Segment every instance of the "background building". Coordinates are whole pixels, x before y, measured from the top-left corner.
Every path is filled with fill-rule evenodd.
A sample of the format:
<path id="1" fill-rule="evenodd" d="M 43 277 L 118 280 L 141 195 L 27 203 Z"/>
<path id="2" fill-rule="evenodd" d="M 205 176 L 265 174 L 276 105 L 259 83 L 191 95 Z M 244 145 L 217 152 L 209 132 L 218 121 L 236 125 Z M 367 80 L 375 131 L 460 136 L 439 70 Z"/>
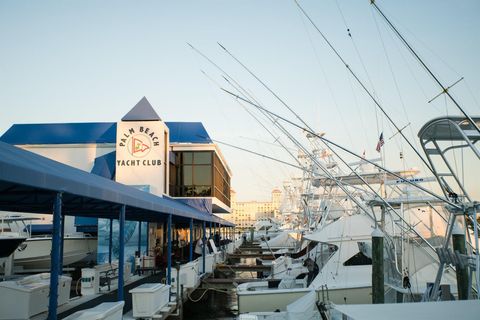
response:
<path id="1" fill-rule="evenodd" d="M 263 202 L 261 201 L 250 201 L 240 202 L 236 201 L 236 194 L 234 190 L 231 190 L 231 214 L 226 217 L 227 220 L 236 224 L 237 229 L 247 229 L 253 225 L 254 225 L 257 220 L 265 218 L 279 218 L 282 193 L 278 188 L 271 191 L 271 200 Z"/>

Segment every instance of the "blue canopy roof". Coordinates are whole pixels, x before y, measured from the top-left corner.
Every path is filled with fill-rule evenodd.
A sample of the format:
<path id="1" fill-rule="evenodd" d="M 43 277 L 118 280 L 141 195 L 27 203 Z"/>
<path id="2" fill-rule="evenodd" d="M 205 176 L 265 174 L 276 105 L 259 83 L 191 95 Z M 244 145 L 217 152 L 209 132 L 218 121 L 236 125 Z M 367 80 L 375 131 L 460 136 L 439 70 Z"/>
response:
<path id="1" fill-rule="evenodd" d="M 116 143 L 116 122 L 101 122 L 99 123 L 68 123 L 46 124 L 15 124 L 6 131 L 0 138 L 1 141 L 14 145 L 55 144 L 74 144 L 97 143 Z M 165 122 L 170 132 L 170 143 L 213 143 L 202 123 L 200 122 Z"/>
<path id="2" fill-rule="evenodd" d="M 167 127 L 168 125 L 170 136 L 170 143 L 213 143 L 202 123 L 200 122 L 166 122 Z"/>
<path id="3" fill-rule="evenodd" d="M 188 221 L 192 218 L 202 221 L 210 221 L 232 226 L 232 224 L 213 215 L 207 214 L 166 196 L 160 197 L 66 165 L 0 141 L 0 210 L 20 212 L 47 213 L 52 212 L 52 203 L 57 192 L 63 192 L 63 213 L 69 215 L 108 218 L 117 218 L 119 209 L 124 203 L 127 207 L 126 214 L 126 220 L 160 221 L 166 218 L 166 214 L 172 214 L 177 221 Z"/>
<path id="4" fill-rule="evenodd" d="M 54 124 L 15 124 L 6 131 L 2 136 L 0 140 L 7 143 L 15 145 L 34 144 L 71 144 L 94 143 L 115 143 L 116 139 L 116 123 L 56 123 Z"/>

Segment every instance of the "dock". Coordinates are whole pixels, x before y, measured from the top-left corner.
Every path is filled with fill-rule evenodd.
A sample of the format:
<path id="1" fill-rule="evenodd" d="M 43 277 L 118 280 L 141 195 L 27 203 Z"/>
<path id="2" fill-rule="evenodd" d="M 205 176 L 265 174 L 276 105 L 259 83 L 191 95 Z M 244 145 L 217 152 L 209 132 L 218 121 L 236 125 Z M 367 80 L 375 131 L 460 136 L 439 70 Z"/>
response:
<path id="1" fill-rule="evenodd" d="M 258 253 L 232 253 L 234 254 L 229 254 L 227 255 L 227 259 L 232 259 L 251 258 L 256 258 L 264 260 L 273 260 L 275 259 L 274 255 L 270 254 Z"/>
<path id="2" fill-rule="evenodd" d="M 271 270 L 271 266 L 258 265 L 249 265 L 245 264 L 231 265 L 219 264 L 216 266 L 216 270 L 223 272 L 233 271 L 236 272 L 258 272 L 269 271 Z"/>

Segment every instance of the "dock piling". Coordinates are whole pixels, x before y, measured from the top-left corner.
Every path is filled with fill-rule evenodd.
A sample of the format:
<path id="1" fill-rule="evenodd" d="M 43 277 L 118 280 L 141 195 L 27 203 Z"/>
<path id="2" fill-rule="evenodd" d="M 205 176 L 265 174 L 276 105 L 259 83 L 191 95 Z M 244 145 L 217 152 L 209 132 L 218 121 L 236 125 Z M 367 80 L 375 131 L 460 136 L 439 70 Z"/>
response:
<path id="1" fill-rule="evenodd" d="M 457 264 L 456 269 L 457 287 L 459 300 L 468 300 L 468 282 L 469 284 L 468 270 L 467 266 L 462 267 Z M 466 254 L 467 252 L 465 244 L 465 233 L 459 225 L 455 225 L 452 232 L 452 239 L 454 252 L 458 252 L 461 254 Z"/>
<path id="2" fill-rule="evenodd" d="M 384 261 L 383 257 L 384 235 L 380 229 L 376 228 L 372 233 L 372 304 L 380 304 L 384 303 Z"/>

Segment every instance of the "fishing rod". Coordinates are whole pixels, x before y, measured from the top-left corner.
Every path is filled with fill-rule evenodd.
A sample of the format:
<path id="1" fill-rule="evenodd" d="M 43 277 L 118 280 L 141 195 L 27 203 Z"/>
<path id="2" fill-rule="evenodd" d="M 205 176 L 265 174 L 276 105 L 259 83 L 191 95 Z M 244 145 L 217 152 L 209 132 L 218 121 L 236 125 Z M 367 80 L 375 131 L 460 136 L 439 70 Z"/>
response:
<path id="1" fill-rule="evenodd" d="M 239 60 L 223 46 L 219 43 L 217 44 L 225 51 L 257 80 L 270 92 L 290 111 L 306 126 L 305 130 L 321 139 L 321 137 L 313 131 L 313 129 L 306 124 L 283 100 L 249 69 Z M 370 189 L 382 203 L 392 211 L 393 211 L 398 218 L 408 225 L 408 224 L 398 212 L 381 196 L 376 192 L 371 185 L 342 159 L 331 147 L 330 149 L 352 172 L 352 173 L 364 183 L 366 187 Z M 432 169 L 428 165 L 418 152 L 403 134 L 395 124 L 394 125 L 400 133 L 407 141 L 413 149 L 432 172 L 433 173 Z M 411 230 L 433 250 L 435 250 L 433 246 L 422 236 L 415 229 L 411 228 Z M 322 171 L 330 177 L 334 177 L 313 157 L 311 157 L 312 161 L 319 166 Z M 372 212 L 374 216 L 374 221 L 376 226 L 379 224 L 375 217 L 375 214 L 372 207 Z M 325 145 L 329 148 L 328 144 L 326 140 L 320 139 Z M 242 100 L 249 103 L 254 106 L 258 106 L 243 98 Z M 340 184 L 336 183 L 342 190 L 348 194 Z M 227 91 L 228 90 L 221 89 L 238 97 L 239 96 Z M 285 118 L 274 115 L 278 118 L 286 119 Z M 268 112 L 270 112 L 264 108 L 260 108 Z M 349 196 L 352 200 L 354 198 Z M 357 201 L 354 202 L 358 205 Z"/>
<path id="2" fill-rule="evenodd" d="M 377 107 L 385 116 L 390 123 L 395 127 L 396 131 L 400 134 L 410 147 L 417 155 L 428 169 L 434 174 L 435 174 L 433 170 L 427 162 L 415 147 L 409 140 L 402 131 L 384 109 L 380 103 L 373 95 L 348 64 L 323 33 L 317 26 L 303 8 L 298 2 L 297 0 L 294 0 L 297 6 L 303 14 L 309 21 L 316 30 L 339 59 L 343 63 L 346 68 L 356 81 L 367 94 Z"/>
<path id="3" fill-rule="evenodd" d="M 289 155 L 300 165 L 301 165 L 301 163 L 297 157 L 285 146 L 279 138 L 280 137 L 275 137 L 275 135 L 252 113 L 243 105 L 237 100 L 237 101 L 244 109 L 246 111 L 266 130 L 283 149 L 286 150 Z M 242 91 L 248 95 L 247 91 L 243 89 L 243 87 L 238 84 L 239 89 L 234 85 L 226 78 L 224 77 L 225 80 L 236 90 L 240 92 L 242 92 Z M 275 123 L 275 119 L 273 119 L 271 115 L 262 111 L 260 112 L 265 116 L 273 123 Z M 254 101 L 258 104 L 259 104 L 255 99 Z M 285 134 L 288 136 L 285 132 L 281 131 Z M 251 95 L 250 96 L 252 99 Z"/>
<path id="4" fill-rule="evenodd" d="M 434 81 L 443 91 L 439 94 L 445 93 L 460 111 L 480 134 L 480 129 L 473 119 L 468 115 L 460 105 L 449 92 L 450 88 L 461 80 L 461 79 L 449 87 L 445 87 L 439 79 L 420 57 L 406 39 L 402 35 L 398 30 L 377 5 L 375 0 L 370 0 L 371 4 L 384 19 L 393 31 L 416 59 L 432 78 Z"/>
<path id="5" fill-rule="evenodd" d="M 334 180 L 334 178 L 326 168 L 325 168 L 312 157 L 309 152 L 305 149 L 301 143 L 279 124 L 272 114 L 265 112 L 266 108 L 260 108 L 261 112 L 265 115 L 266 114 L 268 119 L 288 137 L 294 144 L 305 152 L 305 154 L 308 154 L 312 161 L 316 162 L 320 169 L 330 178 Z M 222 73 L 226 75 L 228 79 L 224 77 L 227 82 L 238 91 L 246 95 L 251 96 L 239 83 L 217 64 L 207 56 L 199 50 L 189 43 L 187 43 L 193 50 L 205 59 L 210 63 Z M 225 47 L 218 43 L 219 45 L 245 68 L 260 82 L 276 97 L 293 113 L 294 113 L 299 120 L 307 126 L 308 126 L 288 105 L 265 84 L 244 65 L 229 52 Z M 342 186 L 338 185 L 347 195 L 349 193 L 341 187 Z M 359 207 L 363 207 L 358 203 L 352 199 Z M 229 79 L 233 81 L 234 85 L 232 83 Z M 290 153 L 288 149 L 284 148 Z M 257 105 L 261 105 L 258 102 Z M 363 180 L 365 184 L 367 182 Z M 252 97 L 255 102 L 256 100 Z"/>
<path id="6" fill-rule="evenodd" d="M 311 161 L 317 165 L 323 172 L 327 177 L 334 181 L 337 186 L 360 208 L 368 215 L 370 215 L 366 209 L 352 196 L 349 193 L 345 188 L 342 182 L 334 177 L 322 164 L 317 161 L 313 155 L 311 155 L 309 151 L 292 135 L 277 121 L 273 115 L 267 112 L 265 108 L 260 108 L 261 111 L 269 115 L 269 119 L 272 123 L 276 127 L 281 129 L 284 134 L 301 150 L 309 157 Z M 374 215 L 373 220 L 377 223 L 375 216 Z M 375 191 L 372 189 L 373 193 Z M 372 210 L 373 216 L 374 214 Z"/>
<path id="7" fill-rule="evenodd" d="M 278 128 L 301 150 L 309 157 L 311 161 L 317 165 L 324 173 L 327 177 L 334 181 L 337 186 L 359 207 L 363 211 L 370 217 L 369 211 L 363 208 L 362 204 L 357 201 L 355 197 L 351 196 L 349 192 L 345 188 L 342 182 L 334 177 L 325 167 L 316 160 L 314 156 L 310 154 L 306 148 L 277 121 L 274 116 L 267 112 L 261 109 L 257 109 L 263 113 L 261 114 L 266 114 L 268 119 L 272 122 L 272 124 Z M 237 81 L 236 83 L 246 94 L 251 96 Z M 226 78 L 224 79 L 238 91 L 240 90 L 232 85 L 230 81 Z M 373 216 L 373 220 L 377 223 L 374 213 L 372 209 Z M 297 158 L 297 162 L 300 163 Z M 375 191 L 372 189 L 373 193 Z M 363 182 L 366 183 L 366 181 Z"/>
<path id="8" fill-rule="evenodd" d="M 314 171 L 306 168 L 302 166 L 293 164 L 289 162 L 275 158 L 271 156 L 255 151 L 251 150 L 241 147 L 216 139 L 212 139 L 210 138 L 213 142 L 221 144 L 241 151 L 255 155 L 260 157 L 280 163 L 291 167 L 297 169 L 301 170 L 308 173 L 314 174 L 316 172 Z M 365 192 L 367 191 L 363 189 L 339 180 L 335 178 L 332 180 L 336 180 L 340 183 L 344 184 L 345 186 L 350 187 L 357 190 L 358 191 Z M 198 135 L 197 136 L 204 138 L 204 136 Z"/>
<path id="9" fill-rule="evenodd" d="M 334 178 L 332 174 L 317 161 L 314 157 L 310 156 L 309 152 L 295 139 L 290 134 L 290 139 L 293 139 L 295 144 L 300 147 L 323 172 L 336 183 L 339 188 L 363 211 L 369 216 L 370 216 L 369 212 L 363 206 L 356 198 L 350 195 L 350 194 L 341 183 Z M 304 124 L 309 128 L 309 132 L 318 137 L 322 138 L 316 134 L 285 102 L 262 81 L 242 63 L 235 57 L 223 46 L 219 43 L 220 47 L 224 50 L 241 65 L 265 87 L 289 110 Z M 390 209 L 404 222 L 408 224 L 396 211 L 392 206 L 381 197 L 378 194 L 361 176 L 346 164 L 346 162 L 337 154 L 339 158 L 346 166 L 350 168 L 355 175 Z M 412 228 L 411 230 L 431 248 L 433 248 L 417 231 Z M 199 53 L 203 56 L 220 70 L 225 73 L 221 68 L 208 58 L 195 49 Z M 259 106 L 259 108 L 259 109 L 279 118 L 278 116 L 269 112 L 264 108 Z M 375 218 L 375 214 L 372 207 L 373 220 L 377 226 L 377 219 Z M 250 101 L 245 99 L 242 100 L 256 106 L 258 106 Z M 280 126 L 277 121 L 272 120 L 275 126 Z M 238 96 L 222 88 L 225 91 L 233 95 Z M 328 146 L 325 140 L 320 140 L 324 143 Z M 333 149 L 332 152 L 336 152 Z"/>
<path id="10" fill-rule="evenodd" d="M 287 135 L 290 140 L 307 154 L 308 154 L 312 161 L 316 162 L 317 165 L 324 173 L 326 175 L 336 183 L 338 187 L 344 191 L 347 196 L 363 211 L 368 215 L 370 215 L 368 211 L 364 208 L 362 204 L 357 201 L 345 188 L 340 181 L 334 178 L 332 174 L 312 157 L 308 151 L 304 148 L 302 144 L 291 135 L 288 131 L 283 128 L 271 114 L 267 112 L 267 117 L 273 124 L 281 129 L 283 133 Z M 187 43 L 192 49 L 204 58 L 209 62 L 216 68 L 230 79 L 240 88 L 248 95 L 250 95 L 243 87 L 224 70 L 207 56 L 193 46 L 189 43 Z M 224 77 L 227 82 L 235 88 L 232 84 L 228 79 Z M 374 214 L 373 220 L 377 223 L 374 213 L 372 209 L 373 216 Z M 277 98 L 281 100 L 274 92 L 270 90 Z M 294 114 L 294 111 L 290 109 L 286 103 L 282 102 L 291 110 Z M 259 108 L 264 113 L 265 108 Z M 219 44 L 225 51 L 227 49 Z M 297 114 L 297 118 L 303 121 Z M 260 82 L 262 81 L 257 78 Z"/>
<path id="11" fill-rule="evenodd" d="M 379 169 L 388 173 L 394 176 L 404 182 L 410 185 L 423 191 L 437 199 L 457 209 L 461 209 L 461 206 L 450 201 L 417 184 L 416 184 L 393 172 L 367 159 L 328 139 L 311 131 L 307 128 L 301 126 L 292 121 L 285 118 L 275 113 L 260 106 L 256 105 L 252 102 L 240 96 L 225 89 L 221 89 L 230 95 L 247 103 L 257 108 L 263 108 L 265 112 L 270 113 L 279 119 L 291 125 L 307 132 L 315 136 L 326 143 L 330 144 L 344 151 L 353 156 L 374 166 Z"/>
<path id="12" fill-rule="evenodd" d="M 188 44 L 193 50 L 204 58 L 209 62 L 216 68 L 226 76 L 222 77 L 236 90 L 250 97 L 258 104 L 261 104 L 246 90 L 232 77 L 224 70 L 207 56 L 197 49 L 192 45 L 188 43 Z M 273 124 L 273 125 L 280 129 L 294 144 L 305 152 L 305 154 L 308 154 L 312 161 L 316 163 L 316 161 L 297 139 L 278 123 L 276 119 L 270 114 L 261 109 L 259 109 Z M 348 194 L 347 190 L 344 190 L 342 186 L 338 185 L 339 182 L 329 173 L 327 169 L 317 162 L 318 167 L 331 179 L 347 194 Z M 301 165 L 298 159 L 279 141 L 278 141 L 281 146 Z M 267 131 L 270 134 L 277 140 L 271 131 L 266 128 L 253 114 L 249 112 L 249 114 L 257 120 Z M 359 207 L 363 209 L 360 203 L 356 202 L 356 200 L 352 199 Z M 278 99 L 280 99 L 274 92 L 270 90 Z M 297 115 L 296 115 L 298 119 L 303 120 Z M 284 104 L 293 112 L 285 103 Z M 227 49 L 222 46 L 225 50 Z M 262 80 L 256 78 L 260 81 Z"/>
<path id="13" fill-rule="evenodd" d="M 463 114 L 476 130 L 480 134 L 480 129 L 473 119 L 468 115 L 450 93 L 449 90 L 452 86 L 459 82 L 460 80 L 448 87 L 445 87 L 438 78 L 433 72 L 419 56 L 410 44 L 406 40 L 398 30 L 393 24 L 386 16 L 380 8 L 376 5 L 375 0 L 371 0 L 371 4 L 384 19 L 388 25 L 398 37 L 420 64 L 424 68 L 434 81 L 442 90 L 439 95 L 445 93 L 459 110 Z M 445 262 L 442 262 L 437 273 L 436 279 L 430 297 L 431 300 L 434 300 L 438 295 L 438 289 L 442 274 Z M 476 219 L 466 216 L 466 220 L 470 220 L 470 222 L 474 223 L 475 231 L 477 228 L 477 223 Z M 442 248 L 447 249 L 449 243 L 447 240 Z M 451 232 L 446 236 L 448 241 Z M 477 281 L 478 279 L 478 268 L 477 270 Z M 477 259 L 478 257 L 478 251 L 477 253 Z"/>
<path id="14" fill-rule="evenodd" d="M 191 44 L 187 42 L 191 49 L 198 54 L 212 65 L 218 70 L 222 73 L 222 76 L 225 81 L 236 90 L 249 97 L 253 100 L 258 104 L 261 104 L 231 76 L 222 68 L 216 63 L 212 60 L 206 55 Z M 300 164 L 296 156 L 292 154 L 290 150 L 285 146 L 281 140 L 277 137 L 265 126 L 261 122 L 261 121 L 244 106 L 242 106 L 249 114 L 251 116 L 267 131 L 282 148 L 286 150 L 289 155 L 297 162 Z M 273 117 L 263 111 L 260 112 L 268 118 L 273 122 L 274 120 L 269 118 Z M 220 88 L 221 88 L 214 80 L 213 82 Z M 208 77 L 204 71 L 203 73 Z"/>
<path id="15" fill-rule="evenodd" d="M 260 108 L 278 118 L 317 137 L 328 146 L 327 142 L 331 142 L 309 129 L 301 126 L 260 106 L 259 106 L 248 100 L 227 90 L 222 88 L 223 91 L 257 108 Z M 359 179 L 371 190 L 374 195 L 400 219 L 404 223 L 408 226 L 411 225 L 382 197 L 355 171 L 350 167 L 346 163 L 331 147 L 330 149 L 342 162 L 346 164 Z M 333 180 L 342 191 L 363 211 L 372 218 L 366 209 L 350 194 L 347 191 L 339 180 L 338 180 L 312 156 L 312 161 L 319 166 L 320 169 L 325 172 L 327 176 Z M 417 236 L 431 249 L 435 252 L 435 248 L 419 233 L 412 227 L 408 228 Z M 373 219 L 376 227 L 378 226 L 378 222 L 375 216 L 375 214 L 372 207 Z M 385 171 L 390 173 L 391 172 L 377 165 L 376 166 Z M 401 179 L 410 183 L 415 186 L 416 185 L 403 178 Z M 361 157 L 350 151 L 348 152 L 359 157 Z M 437 196 L 441 201 L 446 201 L 438 196 Z M 339 145 L 332 143 L 334 145 L 340 147 Z M 400 177 L 399 175 L 394 174 L 395 176 Z M 342 147 L 341 147 L 341 149 L 348 150 Z M 372 162 L 367 160 L 367 162 L 372 163 Z"/>

